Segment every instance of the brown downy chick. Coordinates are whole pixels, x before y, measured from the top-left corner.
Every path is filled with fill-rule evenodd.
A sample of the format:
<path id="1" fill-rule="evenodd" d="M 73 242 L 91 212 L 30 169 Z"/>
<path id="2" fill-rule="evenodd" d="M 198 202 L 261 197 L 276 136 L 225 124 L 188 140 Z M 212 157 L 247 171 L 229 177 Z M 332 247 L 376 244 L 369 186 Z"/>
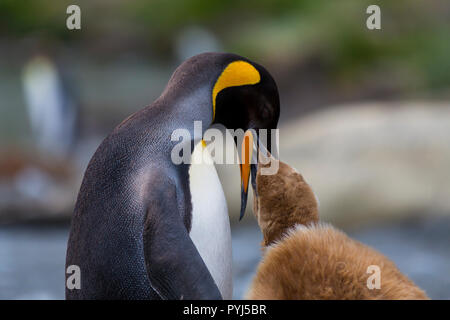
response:
<path id="1" fill-rule="evenodd" d="M 278 173 L 271 175 L 262 175 L 261 169 L 268 166 L 259 162 L 256 180 L 257 192 L 254 202 L 254 212 L 264 237 L 265 252 L 247 296 L 248 299 L 428 299 L 425 293 L 397 269 L 393 262 L 375 250 L 352 239 L 342 232 L 327 224 L 319 223 L 317 203 L 314 193 L 301 175 L 288 165 L 280 161 Z M 380 273 L 380 288 L 369 289 L 368 280 L 372 273 L 368 271 L 369 266 L 378 266 Z"/>

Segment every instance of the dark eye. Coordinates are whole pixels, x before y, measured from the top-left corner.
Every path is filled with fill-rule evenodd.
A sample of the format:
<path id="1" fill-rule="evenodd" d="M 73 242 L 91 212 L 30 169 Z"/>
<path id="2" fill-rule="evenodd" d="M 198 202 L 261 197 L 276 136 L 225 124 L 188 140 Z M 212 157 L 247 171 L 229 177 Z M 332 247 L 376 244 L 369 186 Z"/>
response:
<path id="1" fill-rule="evenodd" d="M 270 119 L 272 113 L 270 107 L 266 104 L 264 104 L 260 109 L 260 117 L 265 120 Z"/>

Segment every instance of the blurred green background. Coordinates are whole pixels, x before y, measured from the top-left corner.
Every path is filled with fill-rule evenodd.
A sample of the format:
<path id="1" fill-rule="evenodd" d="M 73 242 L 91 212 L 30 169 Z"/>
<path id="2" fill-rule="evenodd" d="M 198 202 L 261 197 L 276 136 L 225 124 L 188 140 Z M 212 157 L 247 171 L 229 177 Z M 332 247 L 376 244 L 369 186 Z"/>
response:
<path id="1" fill-rule="evenodd" d="M 199 0 L 105 1 L 0 0 L 0 241 L 0 298 L 63 298 L 65 244 L 69 219 L 85 166 L 101 140 L 128 115 L 149 104 L 158 97 L 176 66 L 190 56 L 207 51 L 228 51 L 247 57 L 265 66 L 276 79 L 281 96 L 280 157 L 297 168 L 308 180 L 319 197 L 322 219 L 333 223 L 384 252 L 434 298 L 450 298 L 450 254 L 447 249 L 450 243 L 450 3 L 446 0 L 411 0 L 381 1 L 350 0 L 330 1 L 317 0 L 239 1 Z M 259 259 L 259 234 L 249 208 L 245 222 L 235 225 L 239 203 L 238 167 L 216 166 L 224 184 L 232 221 L 235 263 L 235 297 L 241 298 Z M 44 79 L 56 79 L 58 93 L 75 114 L 73 130 L 68 130 L 69 110 L 52 121 L 64 124 L 60 134 L 71 134 L 64 151 L 50 152 L 39 144 L 38 133 L 33 130 L 33 110 L 47 110 L 45 106 L 29 106 L 30 95 L 36 83 L 43 83 Z M 375 3 L 381 7 L 381 30 L 368 30 L 366 7 Z M 72 3 L 81 7 L 81 30 L 68 30 L 66 9 Z"/>
<path id="2" fill-rule="evenodd" d="M 35 53 L 44 51 L 70 72 L 79 89 L 87 117 L 92 118 L 107 108 L 109 114 L 118 113 L 122 116 L 152 101 L 160 92 L 174 67 L 185 58 L 200 51 L 213 49 L 238 53 L 263 64 L 273 73 L 280 87 L 283 106 L 282 120 L 306 110 L 310 110 L 333 103 L 365 99 L 434 98 L 448 97 L 450 80 L 449 2 L 444 0 L 356 1 L 352 0 L 330 1 L 261 0 L 257 1 L 162 1 L 49 1 L 38 0 L 24 1 L 2 0 L 0 4 L 1 70 L 2 81 L 1 94 L 7 101 L 8 109 L 21 109 L 18 69 Z M 1 120 L 1 143 L 6 143 L 12 137 L 26 132 L 26 125 L 2 107 Z M 382 4 L 382 30 L 368 30 L 365 26 L 367 5 L 374 3 Z M 69 31 L 66 27 L 66 7 L 75 2 L 82 8 L 82 31 Z"/>

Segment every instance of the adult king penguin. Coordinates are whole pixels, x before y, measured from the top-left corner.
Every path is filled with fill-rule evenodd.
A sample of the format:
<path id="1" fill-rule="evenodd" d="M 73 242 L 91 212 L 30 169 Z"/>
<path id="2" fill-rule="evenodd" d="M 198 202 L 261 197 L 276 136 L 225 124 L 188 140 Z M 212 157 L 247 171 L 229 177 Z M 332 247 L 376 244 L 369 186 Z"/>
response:
<path id="1" fill-rule="evenodd" d="M 232 294 L 231 275 L 231 239 L 224 195 L 214 167 L 209 166 L 196 168 L 187 164 L 173 164 L 170 153 L 177 142 L 171 140 L 172 131 L 180 128 L 188 130 L 193 138 L 194 152 L 202 152 L 200 140 L 194 142 L 194 121 L 202 121 L 203 133 L 210 125 L 218 123 L 229 129 L 276 129 L 279 116 L 279 99 L 276 84 L 268 72 L 261 66 L 237 55 L 224 53 L 205 53 L 190 58 L 177 68 L 160 97 L 150 105 L 128 117 L 101 143 L 87 167 L 75 206 L 67 248 L 66 268 L 72 265 L 78 266 L 80 273 L 80 288 L 66 289 L 66 299 L 230 299 Z M 241 165 L 242 206 L 241 216 L 246 205 L 249 176 L 256 174 L 256 168 L 247 161 Z"/>

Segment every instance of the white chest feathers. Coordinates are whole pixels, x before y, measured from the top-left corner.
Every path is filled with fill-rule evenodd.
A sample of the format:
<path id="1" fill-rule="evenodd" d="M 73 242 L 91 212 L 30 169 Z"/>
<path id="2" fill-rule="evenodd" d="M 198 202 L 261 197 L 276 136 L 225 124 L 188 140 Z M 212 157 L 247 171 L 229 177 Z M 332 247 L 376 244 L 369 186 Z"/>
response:
<path id="1" fill-rule="evenodd" d="M 225 196 L 217 173 L 208 150 L 200 143 L 196 145 L 193 154 L 193 164 L 191 164 L 189 172 L 190 178 L 190 188 L 192 204 L 192 219 L 190 236 L 201 256 L 212 276 L 224 299 L 232 299 L 232 254 L 230 225 L 228 211 Z M 202 163 L 196 164 L 194 159 L 200 159 L 197 157 L 203 157 Z"/>

